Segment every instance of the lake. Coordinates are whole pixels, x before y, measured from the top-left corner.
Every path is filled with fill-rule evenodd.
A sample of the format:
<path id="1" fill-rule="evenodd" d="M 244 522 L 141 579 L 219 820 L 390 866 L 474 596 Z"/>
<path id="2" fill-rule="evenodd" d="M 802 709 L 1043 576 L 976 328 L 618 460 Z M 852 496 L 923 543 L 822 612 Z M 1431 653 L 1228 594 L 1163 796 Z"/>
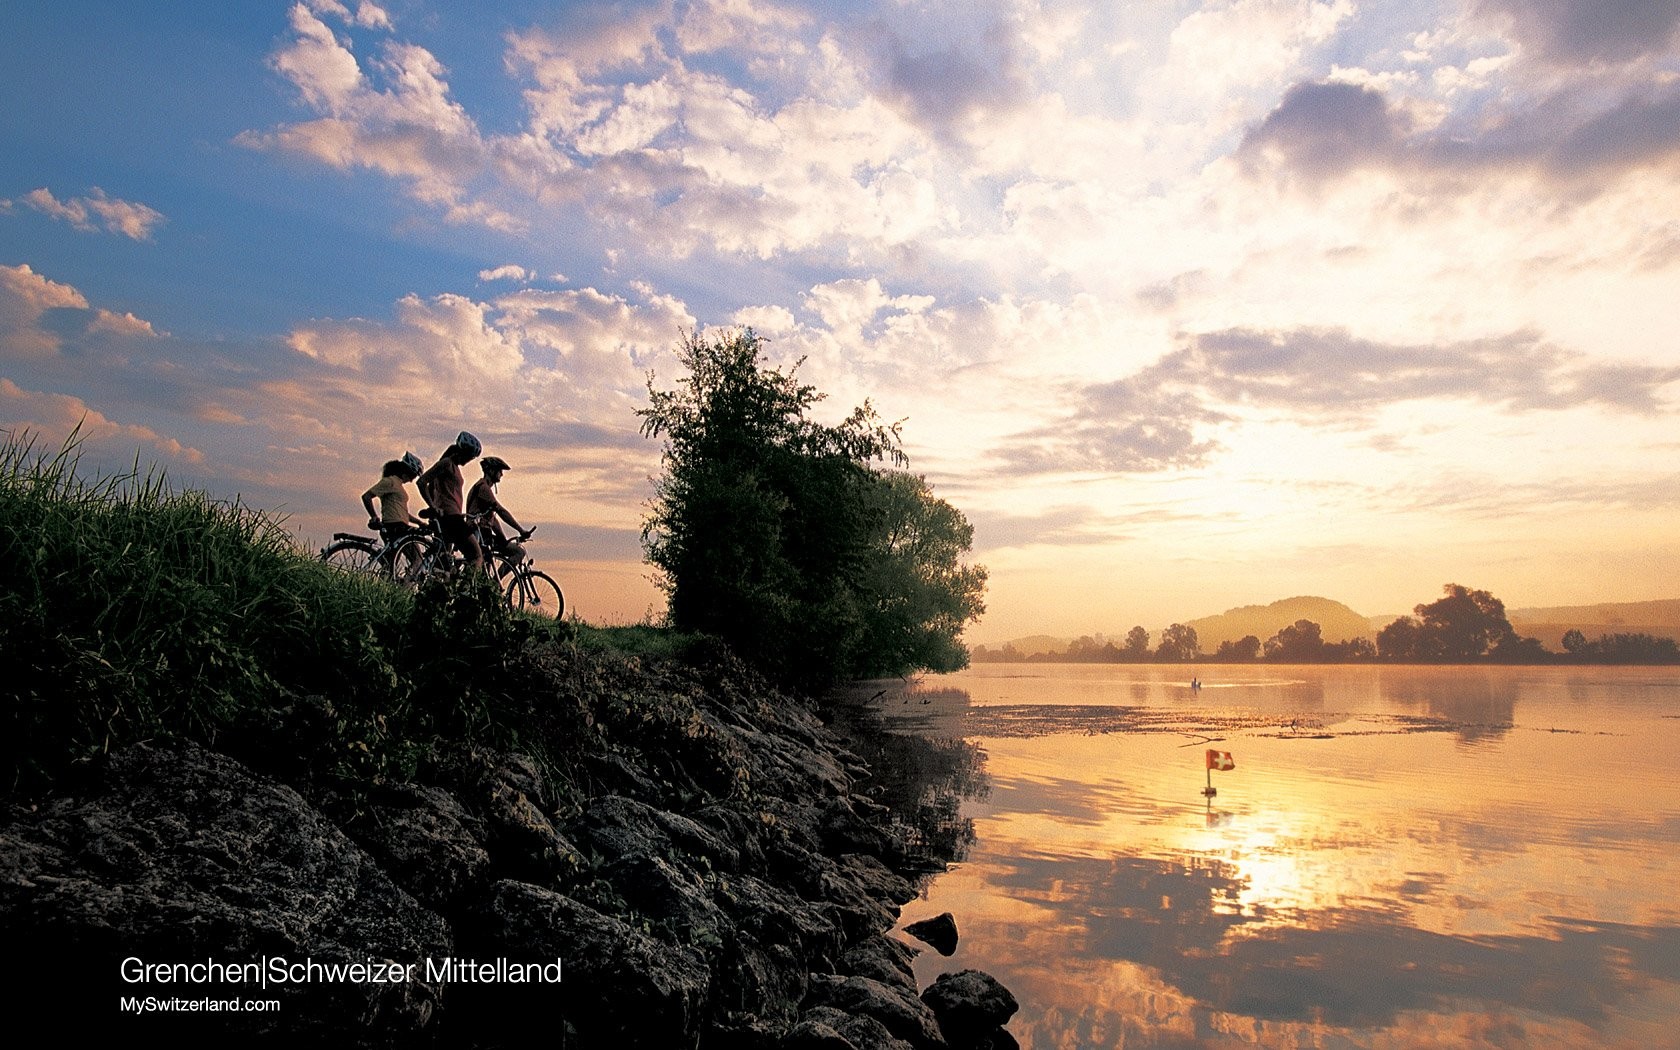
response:
<path id="1" fill-rule="evenodd" d="M 1680 669 L 1602 668 L 983 664 L 954 675 L 870 685 L 868 706 L 898 731 L 971 741 L 981 759 L 959 805 L 974 834 L 964 856 L 903 910 L 901 925 L 950 911 L 962 936 L 951 958 L 925 949 L 916 962 L 921 986 L 943 972 L 977 967 L 998 977 L 1022 1003 L 1008 1029 L 1029 1050 L 1152 1047 L 1680 1047 Z M 1235 769 L 1209 773 L 1207 749 L 1230 752 Z"/>

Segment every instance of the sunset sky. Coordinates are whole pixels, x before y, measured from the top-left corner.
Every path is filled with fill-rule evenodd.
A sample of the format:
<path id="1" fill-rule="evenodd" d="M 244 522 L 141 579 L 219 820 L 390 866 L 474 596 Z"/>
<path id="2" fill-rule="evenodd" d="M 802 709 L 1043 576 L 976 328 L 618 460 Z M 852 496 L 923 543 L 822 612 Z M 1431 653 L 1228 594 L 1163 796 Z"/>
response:
<path id="1" fill-rule="evenodd" d="M 1324 594 L 1369 615 L 1403 613 L 1452 581 L 1490 590 L 1512 607 L 1680 597 L 1680 5 L 1673 0 L 1169 0 L 1124 4 L 1075 0 L 536 2 L 61 3 L 10 5 L 0 48 L 0 425 L 56 444 L 81 419 L 86 467 L 156 462 L 176 481 L 281 513 L 305 543 L 363 526 L 358 495 L 406 448 L 430 463 L 463 426 L 513 465 L 501 497 L 537 533 L 532 550 L 587 620 L 632 623 L 661 604 L 640 560 L 639 530 L 660 450 L 637 432 L 648 381 L 673 386 L 681 331 L 751 324 L 839 417 L 865 398 L 903 427 L 912 467 L 969 517 L 992 585 L 974 641 L 1150 627 L 1298 594 Z"/>

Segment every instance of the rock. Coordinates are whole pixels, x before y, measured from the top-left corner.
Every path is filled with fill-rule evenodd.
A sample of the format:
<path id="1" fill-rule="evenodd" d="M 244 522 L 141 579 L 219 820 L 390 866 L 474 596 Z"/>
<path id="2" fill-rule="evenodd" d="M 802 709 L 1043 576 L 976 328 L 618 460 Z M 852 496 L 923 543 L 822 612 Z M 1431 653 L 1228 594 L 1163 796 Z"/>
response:
<path id="1" fill-rule="evenodd" d="M 860 816 L 846 799 L 836 798 L 830 800 L 821 808 L 816 828 L 824 849 L 832 854 L 861 853 L 879 856 L 891 852 L 893 845 L 891 837 L 883 830 Z"/>
<path id="2" fill-rule="evenodd" d="M 340 799 L 334 810 L 352 810 L 342 827 L 374 856 L 399 885 L 428 907 L 445 914 L 487 886 L 491 857 L 480 843 L 487 835 L 482 821 L 469 815 L 454 796 L 441 788 L 410 784 L 384 786 L 359 803 Z"/>
<path id="3" fill-rule="evenodd" d="M 806 1011 L 816 1007 L 829 1007 L 849 1015 L 870 1017 L 881 1023 L 892 1035 L 909 1043 L 918 1050 L 944 1050 L 947 1045 L 934 1014 L 927 1005 L 906 989 L 864 977 L 814 974 L 806 1001 Z"/>
<path id="4" fill-rule="evenodd" d="M 838 954 L 844 944 L 840 929 L 819 906 L 773 884 L 749 875 L 733 876 L 722 883 L 714 893 L 714 899 L 732 918 L 741 932 L 759 944 L 786 947 L 794 957 L 808 961 L 807 969 Z"/>
<path id="5" fill-rule="evenodd" d="M 913 992 L 916 990 L 913 961 L 919 950 L 883 933 L 856 943 L 845 951 L 838 962 L 838 971 L 847 975 L 868 977 L 889 985 L 900 985 Z"/>
<path id="6" fill-rule="evenodd" d="M 524 985 L 466 986 L 486 992 L 464 1019 L 451 1018 L 451 1027 L 463 1037 L 478 1038 L 484 1031 L 528 1040 L 531 1033 L 551 1028 L 562 1017 L 577 1031 L 580 1046 L 660 1048 L 694 1046 L 710 996 L 710 978 L 703 957 L 693 949 L 660 941 L 623 922 L 551 890 L 517 881 L 497 882 L 472 929 L 472 947 L 482 957 L 506 956 L 511 959 L 538 961 L 560 958 L 564 963 L 563 983 L 553 988 Z"/>
<path id="7" fill-rule="evenodd" d="M 912 923 L 904 927 L 904 932 L 930 945 L 943 956 L 951 956 L 957 947 L 959 936 L 953 917 L 948 911 L 932 918 Z"/>
<path id="8" fill-rule="evenodd" d="M 865 1015 L 849 1015 L 829 1007 L 817 1007 L 808 1012 L 791 1034 L 806 1026 L 821 1032 L 833 1033 L 838 1042 L 812 1044 L 814 1048 L 849 1047 L 858 1050 L 916 1050 L 912 1044 L 896 1037 L 880 1021 Z M 791 1050 L 784 1044 L 783 1050 Z"/>
<path id="9" fill-rule="evenodd" d="M 843 1037 L 833 1027 L 815 1020 L 803 1020 L 785 1034 L 778 1050 L 858 1050 L 855 1044 Z"/>
<path id="10" fill-rule="evenodd" d="M 486 832 L 485 844 L 498 875 L 525 880 L 565 880 L 576 874 L 582 859 L 577 847 L 556 829 L 548 814 L 553 808 L 552 790 L 530 757 L 478 748 L 456 750 L 439 758 L 428 774 L 452 789 L 465 808 L 482 819 Z"/>
<path id="11" fill-rule="evenodd" d="M 603 866 L 599 873 L 620 895 L 633 911 L 677 940 L 690 943 L 720 946 L 733 927 L 719 907 L 713 903 L 699 879 L 691 872 L 680 868 L 660 857 L 643 854 L 634 854 L 618 858 Z"/>
<path id="12" fill-rule="evenodd" d="M 687 817 L 657 809 L 642 802 L 621 796 L 608 796 L 593 800 L 584 814 L 567 829 L 602 861 L 630 855 L 670 855 L 674 848 L 695 857 L 702 857 L 717 870 L 734 871 L 740 867 L 740 851 L 706 827 Z"/>
<path id="13" fill-rule="evenodd" d="M 864 854 L 845 854 L 838 858 L 839 866 L 855 877 L 871 896 L 895 906 L 904 904 L 919 897 L 919 893 L 913 884 L 893 871 L 876 856 Z"/>
<path id="14" fill-rule="evenodd" d="M 970 969 L 941 975 L 922 994 L 922 1000 L 936 1016 L 942 1031 L 953 1050 L 989 1050 L 997 1045 L 993 1036 L 1019 1008 L 1014 996 L 992 976 L 981 971 Z"/>
<path id="15" fill-rule="evenodd" d="M 212 960 L 225 964 L 258 964 L 276 958 L 292 963 L 407 963 L 454 953 L 449 925 L 396 886 L 367 854 L 294 791 L 228 758 L 192 745 L 141 745 L 119 752 L 81 797 L 60 799 L 0 830 L 0 936 L 11 964 L 28 968 L 6 984 L 12 1004 L 51 1003 L 105 1001 L 110 1009 L 79 1010 L 73 1019 L 83 1037 L 104 1022 L 132 1035 L 132 1018 L 115 1010 L 119 995 L 222 999 L 254 993 L 256 986 L 119 981 L 119 964 L 129 957 L 146 964 Z M 275 982 L 260 993 L 282 1003 L 278 1012 L 197 1014 L 193 1030 L 238 1037 L 267 1036 L 289 1043 L 328 1037 L 361 1046 L 429 1038 L 443 989 L 421 980 Z"/>

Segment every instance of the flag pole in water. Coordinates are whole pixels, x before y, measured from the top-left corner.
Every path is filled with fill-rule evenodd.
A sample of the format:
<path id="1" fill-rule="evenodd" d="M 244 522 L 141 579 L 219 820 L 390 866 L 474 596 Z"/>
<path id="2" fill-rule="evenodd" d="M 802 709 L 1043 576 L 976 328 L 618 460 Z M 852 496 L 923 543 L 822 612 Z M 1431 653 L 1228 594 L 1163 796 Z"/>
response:
<path id="1" fill-rule="evenodd" d="M 1229 771 L 1234 769 L 1234 761 L 1230 752 L 1208 749 L 1206 755 L 1207 785 L 1202 792 L 1209 800 L 1217 794 L 1217 790 L 1211 785 L 1211 772 L 1216 769 L 1223 771 Z"/>

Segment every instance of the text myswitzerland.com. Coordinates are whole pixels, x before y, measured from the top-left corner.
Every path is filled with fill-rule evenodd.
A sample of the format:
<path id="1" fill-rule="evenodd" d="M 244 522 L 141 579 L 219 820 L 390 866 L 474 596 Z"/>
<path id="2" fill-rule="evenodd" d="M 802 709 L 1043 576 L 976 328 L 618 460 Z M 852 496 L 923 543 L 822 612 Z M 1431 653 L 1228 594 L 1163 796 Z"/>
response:
<path id="1" fill-rule="evenodd" d="M 233 999 L 162 997 L 134 997 L 124 996 L 119 999 L 120 1010 L 125 1013 L 147 1014 L 154 1013 L 226 1013 L 247 1012 L 251 1013 L 276 1012 L 280 1009 L 280 1001 L 270 999 Z"/>

